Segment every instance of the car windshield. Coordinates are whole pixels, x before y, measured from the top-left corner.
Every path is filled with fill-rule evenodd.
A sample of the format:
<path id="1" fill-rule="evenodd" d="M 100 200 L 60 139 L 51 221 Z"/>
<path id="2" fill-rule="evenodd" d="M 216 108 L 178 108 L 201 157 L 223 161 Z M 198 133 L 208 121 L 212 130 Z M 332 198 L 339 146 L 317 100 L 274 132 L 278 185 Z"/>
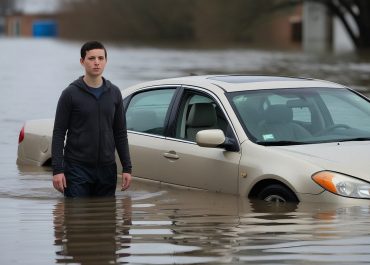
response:
<path id="1" fill-rule="evenodd" d="M 370 141 L 370 103 L 368 99 L 348 89 L 342 88 L 301 88 L 293 89 L 279 89 L 247 91 L 228 93 L 228 97 L 237 115 L 247 134 L 252 141 L 262 145 L 289 145 L 347 141 Z"/>

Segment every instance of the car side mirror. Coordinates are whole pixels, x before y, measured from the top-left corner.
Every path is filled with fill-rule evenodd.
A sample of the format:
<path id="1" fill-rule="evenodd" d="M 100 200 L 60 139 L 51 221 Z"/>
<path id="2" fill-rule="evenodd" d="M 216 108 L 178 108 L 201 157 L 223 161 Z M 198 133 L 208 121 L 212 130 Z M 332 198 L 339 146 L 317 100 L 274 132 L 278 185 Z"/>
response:
<path id="1" fill-rule="evenodd" d="M 219 129 L 210 129 L 208 130 L 203 130 L 199 131 L 196 135 L 196 142 L 199 146 L 204 147 L 217 148 L 215 147 L 224 148 L 228 151 L 239 151 L 239 148 L 237 144 L 234 139 L 226 137 L 223 131 Z"/>
<path id="2" fill-rule="evenodd" d="M 216 129 L 211 129 L 207 130 L 203 130 L 199 131 L 196 135 L 196 142 L 199 146 L 206 147 L 217 147 L 225 142 L 226 138 L 222 130 Z"/>

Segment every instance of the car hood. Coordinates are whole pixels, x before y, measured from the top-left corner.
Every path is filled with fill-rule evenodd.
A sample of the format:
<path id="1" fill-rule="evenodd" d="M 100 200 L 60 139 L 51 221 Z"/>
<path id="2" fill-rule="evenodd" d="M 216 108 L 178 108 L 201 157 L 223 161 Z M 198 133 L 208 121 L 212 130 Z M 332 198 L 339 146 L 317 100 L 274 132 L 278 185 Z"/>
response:
<path id="1" fill-rule="evenodd" d="M 273 147 L 280 151 L 298 158 L 303 159 L 322 168 L 322 170 L 328 170 L 342 173 L 370 181 L 370 141 L 362 142 L 349 142 L 327 143 L 303 145 Z"/>

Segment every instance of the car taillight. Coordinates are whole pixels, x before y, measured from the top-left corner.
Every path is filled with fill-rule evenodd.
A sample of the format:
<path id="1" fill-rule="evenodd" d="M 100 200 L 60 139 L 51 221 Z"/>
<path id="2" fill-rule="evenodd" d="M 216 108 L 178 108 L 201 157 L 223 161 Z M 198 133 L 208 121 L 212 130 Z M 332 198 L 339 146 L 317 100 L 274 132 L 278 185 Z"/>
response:
<path id="1" fill-rule="evenodd" d="M 19 134 L 19 139 L 18 143 L 20 144 L 24 139 L 24 134 L 25 136 L 24 129 L 25 131 L 25 126 L 23 126 Z"/>

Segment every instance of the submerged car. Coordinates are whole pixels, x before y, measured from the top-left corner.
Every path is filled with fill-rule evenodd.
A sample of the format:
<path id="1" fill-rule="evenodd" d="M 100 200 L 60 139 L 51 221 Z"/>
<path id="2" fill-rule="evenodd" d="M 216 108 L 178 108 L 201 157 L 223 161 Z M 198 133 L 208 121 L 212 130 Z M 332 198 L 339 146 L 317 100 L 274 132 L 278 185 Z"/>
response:
<path id="1" fill-rule="evenodd" d="M 303 78 L 264 76 L 230 75 L 214 75 L 210 76 L 193 76 L 153 81 L 144 83 L 122 90 L 125 105 L 129 142 L 134 176 L 141 178 L 188 187 L 233 194 L 270 201 L 288 201 L 335 202 L 339 203 L 352 202 L 370 202 L 370 103 L 368 98 L 349 88 L 332 82 Z M 21 131 L 18 149 L 18 163 L 41 166 L 50 165 L 53 119 L 27 121 Z"/>

